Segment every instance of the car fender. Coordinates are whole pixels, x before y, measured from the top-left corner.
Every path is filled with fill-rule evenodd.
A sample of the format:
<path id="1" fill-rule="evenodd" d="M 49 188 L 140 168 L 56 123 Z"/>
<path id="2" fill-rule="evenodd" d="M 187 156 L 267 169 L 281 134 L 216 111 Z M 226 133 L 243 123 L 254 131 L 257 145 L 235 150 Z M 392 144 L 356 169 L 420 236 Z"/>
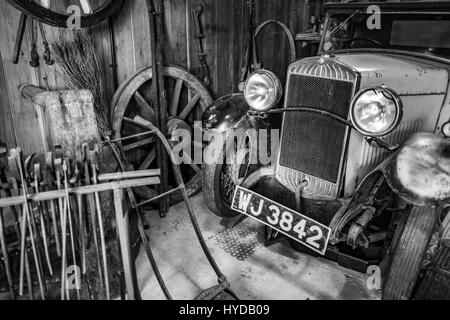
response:
<path id="1" fill-rule="evenodd" d="M 217 100 L 205 110 L 202 116 L 202 127 L 204 131 L 214 130 L 216 132 L 223 133 L 229 130 L 238 128 L 240 123 L 246 118 L 250 108 L 246 102 L 243 93 L 238 93 L 225 96 Z"/>
<path id="2" fill-rule="evenodd" d="M 421 206 L 429 205 L 433 206 L 446 201 L 450 200 L 450 140 L 431 133 L 418 133 L 410 137 L 410 138 L 395 154 L 382 164 L 385 177 L 391 189 L 403 199 L 410 203 Z"/>

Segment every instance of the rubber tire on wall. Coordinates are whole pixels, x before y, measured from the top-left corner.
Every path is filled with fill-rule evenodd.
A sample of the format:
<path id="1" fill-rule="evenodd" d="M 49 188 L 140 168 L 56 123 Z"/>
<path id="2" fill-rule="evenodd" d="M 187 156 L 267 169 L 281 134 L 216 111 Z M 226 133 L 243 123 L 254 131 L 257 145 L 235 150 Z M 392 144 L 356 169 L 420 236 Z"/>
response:
<path id="1" fill-rule="evenodd" d="M 54 27 L 67 28 L 67 22 L 72 14 L 66 14 L 55 12 L 40 5 L 32 1 L 26 0 L 6 0 L 8 3 L 28 16 L 32 17 L 38 21 Z M 107 18 L 119 11 L 122 7 L 124 0 L 112 0 L 105 3 L 93 13 L 88 15 L 82 16 L 80 20 L 81 28 L 89 27 L 98 24 Z"/>
<path id="2" fill-rule="evenodd" d="M 394 244 L 389 272 L 384 285 L 383 296 L 383 300 L 406 300 L 411 298 L 416 283 L 420 274 L 422 262 L 435 227 L 437 219 L 436 208 L 424 207 L 412 206 L 412 207 L 403 230 L 396 230 L 396 236 L 400 235 L 398 244 Z"/>

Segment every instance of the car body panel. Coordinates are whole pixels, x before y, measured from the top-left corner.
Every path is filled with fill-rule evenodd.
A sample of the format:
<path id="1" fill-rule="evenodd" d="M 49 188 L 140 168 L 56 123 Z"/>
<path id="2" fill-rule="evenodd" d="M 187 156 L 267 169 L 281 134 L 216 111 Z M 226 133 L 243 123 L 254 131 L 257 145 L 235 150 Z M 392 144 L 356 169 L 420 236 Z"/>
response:
<path id="1" fill-rule="evenodd" d="M 385 175 L 388 183 L 392 190 L 405 200 L 416 205 L 435 205 L 441 203 L 450 199 L 450 140 L 438 136 L 430 133 L 419 133 L 412 136 L 393 157 L 385 171 Z"/>
<path id="2" fill-rule="evenodd" d="M 340 54 L 335 56 L 337 60 L 352 67 L 360 73 L 361 77 L 361 88 L 383 84 L 388 86 L 401 96 L 408 95 L 414 95 L 437 94 L 442 95 L 446 93 L 448 81 L 448 72 L 444 69 L 438 67 L 424 60 L 415 59 L 415 61 L 404 57 L 400 55 L 384 54 Z"/>
<path id="3" fill-rule="evenodd" d="M 229 130 L 237 128 L 240 122 L 247 114 L 250 108 L 246 102 L 243 94 L 241 93 L 224 96 L 217 100 L 205 110 L 202 116 L 203 131 L 212 130 L 222 133 Z"/>
<path id="4" fill-rule="evenodd" d="M 372 54 L 361 53 L 357 54 L 336 54 L 335 59 L 350 66 L 360 73 L 360 89 L 376 86 L 386 86 L 392 89 L 399 95 L 403 105 L 403 118 L 398 128 L 384 138 L 389 144 L 402 144 L 408 137 L 417 132 L 434 132 L 438 126 L 438 120 L 446 100 L 449 87 L 449 74 L 444 65 L 418 58 L 414 58 L 391 54 Z M 353 130 L 350 136 L 344 186 L 344 194 L 347 198 L 355 192 L 357 186 L 371 170 L 388 156 L 389 152 L 376 146 L 370 145 L 359 132 Z"/>

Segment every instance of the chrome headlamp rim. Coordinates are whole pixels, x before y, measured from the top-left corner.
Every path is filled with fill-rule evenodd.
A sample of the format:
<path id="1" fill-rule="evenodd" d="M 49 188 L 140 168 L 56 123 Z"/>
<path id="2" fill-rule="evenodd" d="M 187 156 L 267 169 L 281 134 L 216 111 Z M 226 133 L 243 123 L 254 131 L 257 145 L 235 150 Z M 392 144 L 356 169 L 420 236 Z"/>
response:
<path id="1" fill-rule="evenodd" d="M 272 72 L 268 70 L 264 69 L 259 69 L 250 74 L 250 75 L 246 80 L 244 84 L 244 89 L 243 91 L 244 97 L 248 105 L 250 106 L 251 110 L 259 113 L 263 113 L 268 111 L 274 108 L 280 101 L 283 93 L 283 90 L 280 79 Z M 258 75 L 266 75 L 273 84 L 276 93 L 275 98 L 271 101 L 270 106 L 264 109 L 258 109 L 253 107 L 249 101 L 247 97 L 247 93 L 248 85 L 251 80 L 253 76 Z"/>
<path id="2" fill-rule="evenodd" d="M 442 125 L 441 130 L 442 135 L 446 138 L 450 138 L 450 120 L 446 122 Z"/>
<path id="3" fill-rule="evenodd" d="M 378 137 L 385 136 L 393 132 L 397 128 L 401 121 L 403 116 L 403 105 L 399 95 L 392 89 L 385 86 L 374 86 L 370 87 L 367 87 L 359 91 L 353 98 L 350 105 L 350 119 L 355 129 L 362 134 L 366 136 L 373 137 Z M 368 131 L 361 127 L 356 119 L 354 114 L 356 103 L 364 94 L 369 91 L 380 91 L 387 92 L 392 98 L 396 107 L 396 116 L 394 120 L 390 126 L 384 130 L 376 133 Z"/>

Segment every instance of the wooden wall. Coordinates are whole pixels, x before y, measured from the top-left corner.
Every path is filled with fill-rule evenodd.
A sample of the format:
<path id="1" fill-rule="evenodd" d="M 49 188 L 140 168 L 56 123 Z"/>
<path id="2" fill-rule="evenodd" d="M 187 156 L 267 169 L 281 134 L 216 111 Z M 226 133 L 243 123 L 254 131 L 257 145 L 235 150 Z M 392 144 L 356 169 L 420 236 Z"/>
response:
<path id="1" fill-rule="evenodd" d="M 210 91 L 216 98 L 228 93 L 236 92 L 246 49 L 248 14 L 246 0 L 164 0 L 165 6 L 166 63 L 182 66 L 194 70 L 197 66 L 196 50 L 189 10 L 190 5 L 201 3 L 204 7 L 203 20 L 205 38 L 204 43 L 212 80 Z M 0 1 L 0 141 L 6 142 L 9 147 L 20 145 L 26 154 L 43 151 L 43 143 L 40 138 L 36 112 L 32 106 L 21 98 L 17 89 L 20 84 L 29 83 L 52 90 L 65 88 L 65 84 L 57 66 L 46 66 L 41 57 L 41 68 L 33 69 L 28 65 L 30 48 L 30 35 L 26 32 L 19 65 L 12 65 L 11 60 L 20 13 L 4 1 Z M 112 27 L 116 61 L 117 83 L 120 84 L 137 71 L 151 65 L 151 53 L 148 21 L 145 0 L 126 0 L 124 7 L 112 20 Z M 256 20 L 257 24 L 269 19 L 276 19 L 286 23 L 294 35 L 308 28 L 310 17 L 320 5 L 321 0 L 256 0 L 257 15 Z M 288 63 L 287 42 L 283 33 L 277 27 L 271 27 L 259 38 L 260 44 L 259 48 L 260 58 L 266 68 L 274 70 L 282 79 Z M 105 87 L 105 102 L 110 101 L 115 89 L 111 60 L 110 24 L 107 21 L 91 29 L 96 41 L 98 50 L 103 60 Z M 50 41 L 69 31 L 46 26 L 46 32 Z M 51 1 L 62 8 L 74 0 Z M 38 50 L 42 57 L 42 39 L 38 40 Z"/>

